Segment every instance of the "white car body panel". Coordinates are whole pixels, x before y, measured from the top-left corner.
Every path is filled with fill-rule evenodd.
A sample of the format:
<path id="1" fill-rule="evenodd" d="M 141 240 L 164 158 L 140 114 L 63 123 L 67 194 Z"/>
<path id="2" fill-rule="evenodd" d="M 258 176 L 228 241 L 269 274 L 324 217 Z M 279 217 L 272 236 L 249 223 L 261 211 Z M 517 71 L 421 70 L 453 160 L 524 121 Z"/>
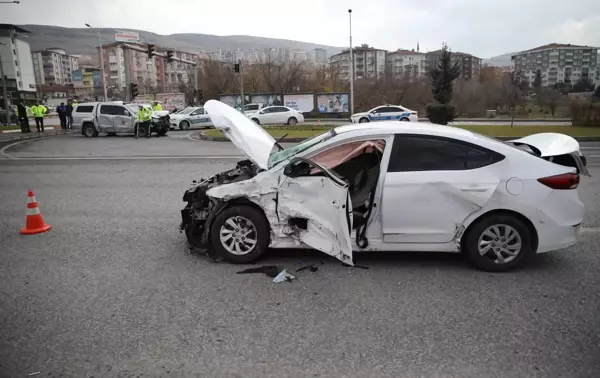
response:
<path id="1" fill-rule="evenodd" d="M 195 126 L 208 127 L 213 126 L 212 121 L 205 108 L 201 107 L 190 107 L 192 111 L 186 114 L 179 113 L 171 114 L 170 117 L 170 124 L 175 127 L 179 127 L 183 121 L 187 121 L 190 126 Z M 185 109 L 181 110 L 184 111 Z"/>
<path id="2" fill-rule="evenodd" d="M 252 120 L 257 119 L 261 125 L 278 124 L 287 124 L 291 117 L 297 119 L 297 123 L 304 123 L 304 116 L 299 112 L 295 110 L 288 107 L 282 106 L 269 106 L 263 108 L 256 112 L 250 112 L 245 115 Z M 274 108 L 284 108 L 289 109 L 285 112 L 280 112 L 270 113 L 269 111 Z"/>
<path id="3" fill-rule="evenodd" d="M 351 263 L 352 251 L 423 251 L 460 252 L 462 236 L 471 224 L 485 214 L 498 210 L 515 212 L 526 218 L 536 232 L 538 241 L 537 253 L 565 248 L 576 243 L 583 219 L 585 208 L 579 197 L 578 190 L 554 190 L 538 182 L 539 178 L 577 172 L 577 168 L 555 164 L 508 144 L 458 128 L 423 123 L 415 124 L 401 124 L 394 122 L 374 122 L 366 124 L 342 126 L 335 129 L 337 135 L 269 168 L 268 159 L 275 141 L 266 131 L 236 110 L 218 101 L 210 100 L 205 105 L 218 128 L 263 171 L 250 179 L 214 187 L 207 191 L 208 196 L 225 200 L 242 196 L 247 197 L 263 209 L 272 229 L 271 248 L 312 247 L 331 255 L 347 263 Z M 284 167 L 295 157 L 307 158 L 332 146 L 363 139 L 367 140 L 382 139 L 387 141 L 380 165 L 381 171 L 375 193 L 373 212 L 368 221 L 367 235 L 368 247 L 360 248 L 346 229 L 345 214 L 339 206 L 347 190 L 329 178 L 311 176 L 292 178 L 283 175 Z M 470 143 L 501 154 L 505 157 L 493 164 L 474 169 L 433 171 L 388 172 L 394 140 L 404 135 L 436 136 Z M 545 153 L 568 153 L 579 150 L 578 143 L 574 144 L 559 134 L 540 137 L 521 138 Z M 288 220 L 296 215 L 310 220 L 307 230 L 301 231 L 288 225 Z"/>
<path id="4" fill-rule="evenodd" d="M 418 116 L 417 112 L 399 105 L 382 105 L 365 112 L 356 113 L 351 116 L 351 123 L 360 123 L 361 119 L 365 119 L 369 122 L 384 121 L 400 121 L 408 119 L 411 122 L 418 122 Z M 389 112 L 385 110 L 392 110 L 389 108 L 396 108 L 398 111 Z"/>
<path id="5" fill-rule="evenodd" d="M 205 103 L 204 107 L 211 116 L 215 128 L 222 130 L 226 137 L 230 139 L 238 149 L 240 149 L 250 160 L 262 169 L 267 169 L 270 155 L 276 140 L 261 127 L 252 121 L 240 112 L 229 106 L 217 100 L 210 100 Z"/>

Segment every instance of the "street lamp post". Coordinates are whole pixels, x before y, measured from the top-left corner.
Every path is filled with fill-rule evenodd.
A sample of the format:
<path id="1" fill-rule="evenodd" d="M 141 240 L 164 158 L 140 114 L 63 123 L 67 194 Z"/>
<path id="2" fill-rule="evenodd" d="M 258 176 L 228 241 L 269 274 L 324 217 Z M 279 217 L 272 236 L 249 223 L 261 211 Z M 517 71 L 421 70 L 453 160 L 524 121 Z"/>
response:
<path id="1" fill-rule="evenodd" d="M 99 48 L 100 50 L 101 66 L 101 70 L 103 89 L 104 101 L 107 101 L 107 93 L 106 80 L 104 68 L 104 64 L 103 49 L 100 28 L 98 28 L 98 36 L 100 44 Z M 91 25 L 86 23 L 86 27 L 91 28 L 93 27 Z"/>
<path id="2" fill-rule="evenodd" d="M 354 107 L 354 64 L 353 56 L 352 33 L 352 20 L 351 16 L 352 12 L 352 9 L 348 9 L 349 17 L 349 32 L 350 54 L 350 115 L 354 114 L 353 113 Z"/>

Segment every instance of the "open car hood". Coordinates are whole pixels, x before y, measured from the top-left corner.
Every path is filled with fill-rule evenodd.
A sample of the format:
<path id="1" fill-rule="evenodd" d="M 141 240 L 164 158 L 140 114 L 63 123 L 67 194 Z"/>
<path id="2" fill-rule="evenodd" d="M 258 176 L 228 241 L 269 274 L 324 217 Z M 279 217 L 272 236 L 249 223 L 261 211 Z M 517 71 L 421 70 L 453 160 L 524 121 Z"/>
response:
<path id="1" fill-rule="evenodd" d="M 268 160 L 276 140 L 260 126 L 251 120 L 245 115 L 233 108 L 217 100 L 210 100 L 205 103 L 204 108 L 209 115 L 216 129 L 222 130 L 226 137 L 254 163 L 261 169 L 268 169 Z"/>
<path id="2" fill-rule="evenodd" d="M 580 146 L 577 140 L 568 135 L 557 133 L 540 133 L 517 139 L 508 141 L 516 146 L 521 145 L 525 145 L 532 149 L 535 153 L 537 155 L 543 158 L 548 158 L 557 157 L 563 155 L 571 155 L 575 161 L 579 172 L 584 175 L 591 176 L 585 166 L 586 164 L 580 149 Z"/>

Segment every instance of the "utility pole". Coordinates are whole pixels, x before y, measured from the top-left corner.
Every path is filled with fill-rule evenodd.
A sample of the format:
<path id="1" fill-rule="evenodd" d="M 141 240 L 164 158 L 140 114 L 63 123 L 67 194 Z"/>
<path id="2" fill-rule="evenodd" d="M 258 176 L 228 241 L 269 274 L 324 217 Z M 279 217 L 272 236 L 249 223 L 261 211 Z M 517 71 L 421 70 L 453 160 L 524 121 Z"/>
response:
<path id="1" fill-rule="evenodd" d="M 3 68 L 2 59 L 0 55 L 0 75 L 2 79 L 2 87 L 3 91 L 4 105 L 6 113 L 6 124 L 9 125 L 10 123 L 9 103 L 8 96 L 6 81 L 6 77 L 5 77 Z M 0 45 L 5 45 L 4 43 L 0 42 Z"/>
<path id="2" fill-rule="evenodd" d="M 131 66 L 130 51 L 122 45 L 119 46 L 122 50 L 123 55 L 124 59 L 125 73 L 125 82 L 126 102 L 130 102 L 134 100 L 133 99 L 130 92 L 131 84 Z"/>
<path id="3" fill-rule="evenodd" d="M 353 113 L 354 107 L 354 63 L 353 56 L 352 33 L 352 19 L 351 17 L 352 9 L 348 9 L 349 17 L 349 31 L 350 53 L 350 115 L 354 114 Z"/>
<path id="4" fill-rule="evenodd" d="M 99 46 L 100 53 L 101 67 L 100 65 L 101 70 L 103 89 L 104 101 L 108 101 L 107 94 L 106 78 L 105 73 L 104 64 L 105 66 L 104 58 L 102 41 L 101 34 L 101 29 L 97 27 L 97 33 L 100 45 Z M 86 23 L 85 26 L 89 28 L 93 28 L 91 25 Z"/>
<path id="5" fill-rule="evenodd" d="M 241 112 L 244 113 L 245 103 L 244 94 L 244 90 L 243 67 L 242 60 L 239 60 L 240 74 L 241 101 L 242 106 L 241 107 Z"/>

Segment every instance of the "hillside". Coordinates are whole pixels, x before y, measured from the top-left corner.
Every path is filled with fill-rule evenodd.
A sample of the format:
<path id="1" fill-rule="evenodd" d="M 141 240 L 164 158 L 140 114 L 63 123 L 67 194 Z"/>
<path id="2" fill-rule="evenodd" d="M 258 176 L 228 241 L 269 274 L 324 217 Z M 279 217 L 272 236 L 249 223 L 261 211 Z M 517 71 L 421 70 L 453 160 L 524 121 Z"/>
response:
<path id="1" fill-rule="evenodd" d="M 197 52 L 201 50 L 216 51 L 220 49 L 234 49 L 238 48 L 251 49 L 255 48 L 260 49 L 268 47 L 275 48 L 285 48 L 309 51 L 315 48 L 325 48 L 330 55 L 340 52 L 343 48 L 298 41 L 240 35 L 223 36 L 189 33 L 182 34 L 162 35 L 142 30 L 110 28 L 101 29 L 102 39 L 104 43 L 114 42 L 114 30 L 130 31 L 139 33 L 142 42 L 155 44 L 162 47 L 167 47 L 189 52 Z M 70 54 L 95 54 L 95 48 L 98 44 L 97 29 L 83 28 L 69 28 L 41 25 L 19 25 L 30 32 L 29 40 L 32 50 L 38 50 L 53 47 L 59 47 L 64 49 Z"/>
<path id="2" fill-rule="evenodd" d="M 508 66 L 512 66 L 513 64 L 512 59 L 511 61 L 511 56 L 515 54 L 516 53 L 507 53 L 509 54 L 505 54 L 489 58 L 490 59 L 484 59 L 482 63 L 487 64 L 493 66 L 501 67 Z"/>

